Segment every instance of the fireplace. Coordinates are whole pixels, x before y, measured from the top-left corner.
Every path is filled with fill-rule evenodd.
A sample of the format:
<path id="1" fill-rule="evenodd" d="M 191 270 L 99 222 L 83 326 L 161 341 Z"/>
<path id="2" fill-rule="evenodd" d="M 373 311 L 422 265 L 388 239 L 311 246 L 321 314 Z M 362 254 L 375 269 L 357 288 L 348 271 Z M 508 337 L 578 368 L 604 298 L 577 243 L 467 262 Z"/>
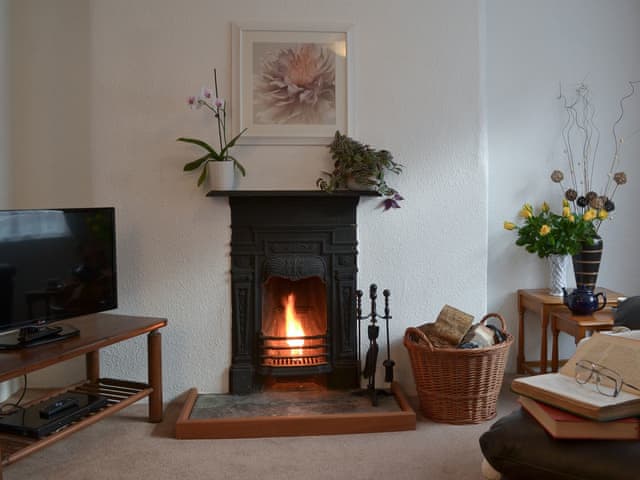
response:
<path id="1" fill-rule="evenodd" d="M 354 395 L 353 390 L 360 387 L 359 334 L 356 307 L 357 251 L 356 210 L 360 195 L 377 195 L 373 192 L 269 191 L 209 192 L 211 197 L 228 197 L 231 210 L 232 355 L 229 373 L 230 392 L 224 394 L 200 393 L 194 388 L 189 391 L 175 428 L 176 438 L 237 438 L 358 433 L 415 430 L 417 417 L 396 382 L 390 383 L 391 396 L 381 395 L 379 403 L 374 403 L 368 395 Z"/>
<path id="2" fill-rule="evenodd" d="M 230 391 L 234 394 L 246 394 L 262 390 L 268 385 L 297 381 L 312 381 L 337 389 L 357 388 L 359 384 L 359 368 L 355 298 L 357 275 L 357 244 L 356 209 L 361 192 L 343 192 L 332 194 L 316 191 L 233 191 L 229 192 L 211 192 L 209 196 L 228 196 L 231 210 L 232 352 L 230 371 Z"/>

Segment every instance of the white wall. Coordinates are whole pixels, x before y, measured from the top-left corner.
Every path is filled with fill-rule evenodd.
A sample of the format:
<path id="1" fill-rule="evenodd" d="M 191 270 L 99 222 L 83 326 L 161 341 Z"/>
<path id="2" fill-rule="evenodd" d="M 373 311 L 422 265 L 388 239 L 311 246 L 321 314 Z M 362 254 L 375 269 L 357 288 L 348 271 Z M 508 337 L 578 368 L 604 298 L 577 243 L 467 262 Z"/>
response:
<path id="1" fill-rule="evenodd" d="M 10 169 L 9 157 L 10 119 L 9 102 L 10 98 L 9 87 L 9 8 L 8 0 L 0 0 L 0 208 L 9 208 L 11 192 L 10 187 Z"/>
<path id="2" fill-rule="evenodd" d="M 640 80 L 640 57 L 637 52 L 640 41 L 640 3 L 636 0 L 569 0 L 559 1 L 487 0 L 487 61 L 485 65 L 487 78 L 489 169 L 489 196 L 488 309 L 501 311 L 511 322 L 512 330 L 516 331 L 516 289 L 547 286 L 549 269 L 544 261 L 514 245 L 516 235 L 501 228 L 503 220 L 513 220 L 522 204 L 528 202 L 539 205 L 544 200 L 557 207 L 561 201 L 561 191 L 549 178 L 551 171 L 558 168 L 568 173 L 567 162 L 563 161 L 560 135 L 564 114 L 557 100 L 559 81 L 567 90 L 582 80 L 591 86 L 597 114 L 594 120 L 601 131 L 600 145 L 594 185 L 603 187 L 615 145 L 610 132 L 617 116 L 619 99 L 629 91 L 628 80 Z M 600 232 L 604 240 L 604 252 L 598 284 L 629 294 L 640 294 L 640 253 L 636 245 L 640 232 L 639 212 L 636 206 L 640 200 L 640 134 L 625 141 L 620 167 L 628 175 L 629 183 L 618 190 L 614 199 L 617 207 L 614 220 L 603 225 Z M 626 113 L 620 131 L 627 136 L 640 128 L 640 92 L 625 105 Z M 527 321 L 527 359 L 539 358 L 539 322 Z M 568 337 L 563 339 L 561 353 L 571 353 L 573 344 Z M 570 271 L 569 286 L 576 286 Z"/>
<path id="3" fill-rule="evenodd" d="M 231 90 L 231 22 L 252 20 L 290 22 L 352 22 L 355 26 L 355 136 L 361 141 L 389 149 L 407 169 L 394 184 L 406 198 L 402 209 L 385 214 L 375 208 L 375 199 L 362 200 L 359 210 L 360 286 L 365 288 L 373 282 L 392 291 L 392 355 L 398 363 L 397 377 L 411 392 L 413 381 L 402 339 L 405 328 L 433 320 L 445 302 L 480 316 L 486 311 L 487 225 L 487 167 L 483 147 L 480 90 L 479 6 L 472 0 L 440 1 L 404 0 L 392 7 L 384 0 L 323 1 L 277 0 L 218 1 L 118 0 L 85 2 L 36 0 L 14 0 L 15 20 L 21 26 L 11 48 L 21 56 L 14 73 L 20 83 L 15 92 L 26 107 L 14 115 L 19 130 L 12 136 L 18 207 L 85 203 L 117 207 L 120 313 L 168 317 L 169 325 L 163 332 L 165 395 L 168 400 L 190 388 L 225 393 L 230 357 L 229 207 L 224 199 L 209 199 L 195 187 L 195 177 L 180 172 L 193 151 L 174 140 L 183 135 L 214 137 L 214 125 L 186 107 L 185 98 L 210 81 L 213 67 L 218 69 L 222 95 L 229 98 Z M 325 147 L 240 147 L 234 152 L 249 170 L 240 189 L 315 189 L 315 178 L 331 164 Z M 104 374 L 145 379 L 145 339 L 137 339 L 107 350 L 102 357 Z M 55 98 L 29 98 L 30 86 L 55 84 Z"/>
<path id="4" fill-rule="evenodd" d="M 92 187 L 93 177 L 92 164 L 89 160 L 89 147 L 91 143 L 89 90 L 91 86 L 89 79 L 89 3 L 84 0 L 57 0 L 53 2 L 41 1 L 11 1 L 11 69 L 13 110 L 11 114 L 12 132 L 11 142 L 14 177 L 14 199 L 16 208 L 83 206 L 90 204 L 95 200 Z"/>
<path id="5" fill-rule="evenodd" d="M 10 171 L 10 151 L 9 147 L 10 129 L 10 117 L 9 102 L 10 98 L 9 87 L 9 19 L 8 0 L 0 0 L 0 209 L 5 209 L 10 207 L 11 190 Z M 9 395 L 19 388 L 20 381 L 16 379 L 15 381 L 4 382 L 0 383 L 0 401 L 4 401 Z"/>

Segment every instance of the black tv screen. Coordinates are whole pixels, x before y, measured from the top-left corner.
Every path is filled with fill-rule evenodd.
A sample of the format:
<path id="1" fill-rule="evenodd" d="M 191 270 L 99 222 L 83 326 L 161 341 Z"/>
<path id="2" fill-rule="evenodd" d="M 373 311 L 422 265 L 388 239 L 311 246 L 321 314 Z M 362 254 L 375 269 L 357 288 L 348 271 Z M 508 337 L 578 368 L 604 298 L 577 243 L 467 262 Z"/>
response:
<path id="1" fill-rule="evenodd" d="M 115 208 L 101 208 L 48 209 L 30 210 L 0 210 L 0 332 L 32 325 L 46 324 L 64 319 L 116 308 L 117 302 L 115 231 Z"/>

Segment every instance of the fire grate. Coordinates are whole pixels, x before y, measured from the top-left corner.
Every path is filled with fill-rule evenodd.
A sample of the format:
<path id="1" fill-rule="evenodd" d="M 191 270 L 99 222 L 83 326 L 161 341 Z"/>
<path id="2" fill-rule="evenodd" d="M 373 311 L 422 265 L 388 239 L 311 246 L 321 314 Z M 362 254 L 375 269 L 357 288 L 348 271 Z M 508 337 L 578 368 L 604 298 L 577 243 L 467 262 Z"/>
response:
<path id="1" fill-rule="evenodd" d="M 316 356 L 294 357 L 264 357 L 263 365 L 267 366 L 284 367 L 310 366 L 323 364 L 327 363 L 326 355 L 322 356 Z"/>
<path id="2" fill-rule="evenodd" d="M 328 346 L 326 335 L 302 336 L 289 337 L 273 336 L 267 336 L 260 334 L 260 353 L 261 365 L 267 367 L 281 367 L 283 368 L 328 365 Z"/>

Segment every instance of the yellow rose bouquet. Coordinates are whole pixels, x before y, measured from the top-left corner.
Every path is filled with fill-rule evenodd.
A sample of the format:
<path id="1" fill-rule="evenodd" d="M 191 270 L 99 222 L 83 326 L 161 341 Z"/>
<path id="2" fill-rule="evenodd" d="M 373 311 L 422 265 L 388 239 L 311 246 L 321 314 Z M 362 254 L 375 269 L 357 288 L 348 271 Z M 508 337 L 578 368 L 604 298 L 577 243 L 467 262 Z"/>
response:
<path id="1" fill-rule="evenodd" d="M 596 233 L 594 221 L 604 216 L 594 209 L 589 208 L 582 214 L 573 213 L 566 198 L 563 202 L 562 214 L 553 213 L 545 201 L 536 212 L 530 203 L 525 203 L 519 212 L 519 216 L 525 222 L 521 225 L 505 220 L 504 225 L 505 230 L 517 231 L 516 245 L 523 246 L 530 253 L 535 253 L 542 258 L 555 254 L 566 255 L 573 255 L 579 252 L 585 243 L 591 244 Z"/>

